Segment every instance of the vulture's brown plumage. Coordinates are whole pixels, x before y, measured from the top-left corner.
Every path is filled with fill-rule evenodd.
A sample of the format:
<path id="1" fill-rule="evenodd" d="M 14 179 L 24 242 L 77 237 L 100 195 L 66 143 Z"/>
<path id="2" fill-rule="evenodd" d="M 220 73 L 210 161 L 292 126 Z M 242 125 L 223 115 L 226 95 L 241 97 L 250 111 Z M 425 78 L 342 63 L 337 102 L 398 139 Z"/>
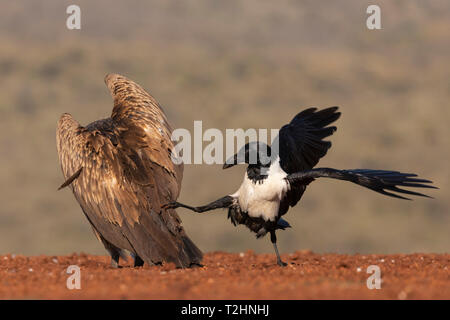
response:
<path id="1" fill-rule="evenodd" d="M 118 266 L 119 256 L 124 257 L 124 249 L 135 256 L 135 265 L 150 264 L 159 264 L 165 262 L 173 262 L 179 267 L 187 267 L 201 263 L 202 253 L 188 237 L 181 225 L 181 221 L 175 210 L 161 210 L 161 205 L 178 198 L 183 171 L 183 166 L 174 164 L 171 158 L 171 152 L 174 148 L 171 139 L 171 128 L 162 109 L 153 97 L 137 84 L 121 75 L 110 74 L 105 77 L 105 82 L 114 100 L 114 107 L 110 118 L 97 121 L 83 127 L 67 113 L 63 114 L 58 122 L 57 135 L 57 149 L 65 181 L 60 188 L 70 185 L 76 198 L 96 235 L 111 255 L 113 266 Z"/>

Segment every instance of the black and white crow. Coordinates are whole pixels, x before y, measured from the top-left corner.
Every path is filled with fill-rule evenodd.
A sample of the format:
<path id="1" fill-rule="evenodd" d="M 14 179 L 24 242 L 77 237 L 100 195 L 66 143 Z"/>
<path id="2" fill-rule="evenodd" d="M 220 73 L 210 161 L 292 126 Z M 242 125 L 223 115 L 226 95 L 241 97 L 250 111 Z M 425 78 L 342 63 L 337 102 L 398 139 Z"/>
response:
<path id="1" fill-rule="evenodd" d="M 385 195 L 402 199 L 409 199 L 395 193 L 429 197 L 421 193 L 403 189 L 398 187 L 434 188 L 429 180 L 416 178 L 416 174 L 393 171 L 364 169 L 342 170 L 327 168 L 313 168 L 326 153 L 331 146 L 331 142 L 322 140 L 335 132 L 336 126 L 328 126 L 340 117 L 337 107 L 331 107 L 319 111 L 315 108 L 309 108 L 297 114 L 290 123 L 281 128 L 277 137 L 271 147 L 261 142 L 252 142 L 247 144 L 236 154 L 223 165 L 225 169 L 244 162 L 248 164 L 244 180 L 237 192 L 226 196 L 204 206 L 193 207 L 177 202 L 172 202 L 162 206 L 167 209 L 183 207 L 199 213 L 220 208 L 228 208 L 228 217 L 234 225 L 245 224 L 259 238 L 269 233 L 276 253 L 278 265 L 283 266 L 287 265 L 280 258 L 276 242 L 276 230 L 290 227 L 289 223 L 281 218 L 287 211 L 298 203 L 308 185 L 317 178 L 325 177 L 349 181 Z"/>

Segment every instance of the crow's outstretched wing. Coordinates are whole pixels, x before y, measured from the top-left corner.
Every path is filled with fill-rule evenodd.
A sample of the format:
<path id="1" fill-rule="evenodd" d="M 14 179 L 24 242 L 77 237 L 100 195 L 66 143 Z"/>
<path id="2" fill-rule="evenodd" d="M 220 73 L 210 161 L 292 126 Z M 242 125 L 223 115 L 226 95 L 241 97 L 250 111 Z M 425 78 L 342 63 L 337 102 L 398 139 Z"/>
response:
<path id="1" fill-rule="evenodd" d="M 436 187 L 431 185 L 432 181 L 416 177 L 417 174 L 394 171 L 383 170 L 361 169 L 341 170 L 329 168 L 318 168 L 296 173 L 288 175 L 287 179 L 291 184 L 295 184 L 309 181 L 312 179 L 323 177 L 349 181 L 367 188 L 387 196 L 408 200 L 411 200 L 403 196 L 402 194 L 415 196 L 430 197 L 419 192 L 404 189 L 404 187 L 411 188 L 431 188 L 436 189 Z"/>
<path id="2" fill-rule="evenodd" d="M 278 147 L 278 152 L 275 151 L 273 156 L 274 160 L 278 155 L 281 168 L 288 174 L 312 169 L 327 152 L 331 146 L 331 142 L 323 140 L 337 131 L 335 126 L 328 126 L 340 117 L 340 112 L 337 112 L 338 107 L 331 107 L 317 111 L 317 108 L 309 108 L 302 111 L 293 118 L 290 123 L 285 125 L 280 129 L 278 137 L 274 142 L 279 144 L 277 147 L 272 144 L 272 152 Z M 290 206 L 296 205 L 305 191 L 307 184 L 313 180 L 291 186 L 291 190 L 287 193 L 286 198 L 281 204 L 280 213 L 284 214 Z"/>
<path id="3" fill-rule="evenodd" d="M 309 108 L 297 114 L 290 123 L 282 127 L 279 132 L 279 147 L 280 167 L 287 173 L 292 173 L 312 169 L 327 152 L 331 146 L 331 142 L 322 140 L 331 135 L 336 131 L 336 126 L 327 126 L 341 117 L 337 107 L 331 107 L 319 111 L 315 108 Z"/>

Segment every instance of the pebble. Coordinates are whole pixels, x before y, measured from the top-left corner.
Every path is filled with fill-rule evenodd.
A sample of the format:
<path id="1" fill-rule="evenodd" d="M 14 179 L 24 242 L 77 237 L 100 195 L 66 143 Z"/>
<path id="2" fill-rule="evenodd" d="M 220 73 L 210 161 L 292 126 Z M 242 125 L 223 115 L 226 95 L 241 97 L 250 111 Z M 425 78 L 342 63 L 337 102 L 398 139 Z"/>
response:
<path id="1" fill-rule="evenodd" d="M 401 300 L 405 300 L 407 297 L 407 293 L 405 291 L 401 291 L 398 295 L 398 299 Z"/>

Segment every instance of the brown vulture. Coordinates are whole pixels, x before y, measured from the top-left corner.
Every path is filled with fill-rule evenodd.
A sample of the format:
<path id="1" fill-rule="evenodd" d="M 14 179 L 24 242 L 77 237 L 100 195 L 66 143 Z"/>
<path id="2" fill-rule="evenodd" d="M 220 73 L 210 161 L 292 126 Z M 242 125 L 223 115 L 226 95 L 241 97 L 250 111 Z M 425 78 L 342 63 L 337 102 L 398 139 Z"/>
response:
<path id="1" fill-rule="evenodd" d="M 154 98 L 139 85 L 123 76 L 109 73 L 104 79 L 114 101 L 114 105 L 111 117 L 93 122 L 83 127 L 68 113 L 63 114 L 58 122 L 56 137 L 58 154 L 65 180 L 60 189 L 70 185 L 75 197 L 98 238 L 112 257 L 111 263 L 112 267 L 118 267 L 119 257 L 126 258 L 126 253 L 130 253 L 134 258 L 134 266 L 142 266 L 144 262 L 153 265 L 171 262 L 178 267 L 188 267 L 201 264 L 202 253 L 184 232 L 180 219 L 175 210 L 161 210 L 161 205 L 178 198 L 183 172 L 183 165 L 177 165 L 172 161 L 171 156 L 174 146 L 171 140 L 171 128 L 161 107 Z"/>

